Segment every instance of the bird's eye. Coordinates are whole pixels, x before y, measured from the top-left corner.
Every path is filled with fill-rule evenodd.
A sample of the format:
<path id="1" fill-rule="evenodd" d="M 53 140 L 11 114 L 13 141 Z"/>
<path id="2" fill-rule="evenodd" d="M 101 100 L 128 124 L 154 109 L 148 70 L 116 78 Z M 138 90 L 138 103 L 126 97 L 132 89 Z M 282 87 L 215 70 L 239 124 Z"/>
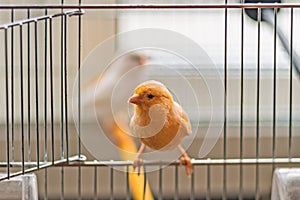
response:
<path id="1" fill-rule="evenodd" d="M 152 99 L 154 96 L 155 95 L 149 94 L 147 95 L 148 99 Z"/>

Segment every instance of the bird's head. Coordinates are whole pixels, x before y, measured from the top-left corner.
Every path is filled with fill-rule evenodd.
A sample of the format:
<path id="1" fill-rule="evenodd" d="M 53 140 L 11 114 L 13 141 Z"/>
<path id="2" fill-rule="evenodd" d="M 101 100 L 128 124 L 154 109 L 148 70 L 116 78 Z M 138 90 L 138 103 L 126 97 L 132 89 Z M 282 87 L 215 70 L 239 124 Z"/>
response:
<path id="1" fill-rule="evenodd" d="M 129 102 L 136 105 L 136 108 L 144 111 L 148 111 L 152 106 L 158 104 L 162 106 L 167 109 L 171 108 L 173 104 L 173 99 L 171 94 L 166 87 L 161 83 L 157 81 L 151 80 L 152 81 L 147 81 L 137 86 L 135 90 L 134 95 L 129 98 Z"/>

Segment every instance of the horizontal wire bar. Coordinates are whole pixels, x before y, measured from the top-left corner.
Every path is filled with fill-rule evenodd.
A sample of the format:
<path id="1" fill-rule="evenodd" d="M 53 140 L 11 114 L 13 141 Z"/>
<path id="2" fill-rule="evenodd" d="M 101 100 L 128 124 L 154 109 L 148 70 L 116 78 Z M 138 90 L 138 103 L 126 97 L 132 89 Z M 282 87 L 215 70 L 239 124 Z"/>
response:
<path id="1" fill-rule="evenodd" d="M 37 166 L 36 162 L 25 162 L 25 167 L 32 167 L 30 168 L 25 170 L 24 173 L 25 174 L 37 171 L 41 169 L 46 169 L 44 168 L 52 167 L 57 165 L 61 166 L 64 164 L 62 163 L 67 163 L 67 159 L 61 159 L 63 160 L 58 160 L 53 163 L 54 162 L 40 162 L 39 167 Z M 69 162 L 82 161 L 83 161 L 87 158 L 86 157 L 81 155 L 80 157 L 77 155 L 69 158 Z M 8 176 L 0 177 L 0 181 L 15 177 L 23 174 L 22 171 L 18 171 L 20 172 L 11 173 L 10 176 Z M 23 163 L 19 162 L 11 162 L 10 165 L 12 167 L 21 167 Z M 0 168 L 1 167 L 5 166 L 4 162 L 1 162 L 0 164 Z"/>
<path id="2" fill-rule="evenodd" d="M 225 165 L 223 164 L 232 165 L 237 165 L 241 164 L 245 165 L 260 164 L 300 164 L 300 158 L 257 158 L 259 159 L 253 158 L 246 158 L 242 159 L 192 159 L 191 161 L 193 165 Z M 99 166 L 99 167 L 104 166 L 128 166 L 133 165 L 133 161 L 85 161 L 86 157 L 82 154 L 79 158 L 78 155 L 69 158 L 69 164 L 66 159 L 59 160 L 54 162 L 53 166 L 64 166 L 68 167 L 79 166 L 88 166 L 92 167 Z M 145 160 L 143 165 L 154 166 L 160 166 L 169 165 L 176 166 L 181 164 L 179 160 L 173 162 L 161 161 L 149 160 Z M 10 162 L 10 167 L 21 167 L 23 163 L 19 162 Z M 36 162 L 25 162 L 25 167 L 36 167 Z M 40 162 L 40 166 L 47 166 L 52 165 L 52 161 L 50 162 Z M 7 162 L 0 162 L 0 167 L 7 167 Z"/>
<path id="3" fill-rule="evenodd" d="M 249 3 L 241 4 L 236 3 L 232 4 L 92 4 L 70 5 L 0 5 L 0 9 L 187 9 L 208 8 L 300 8 L 300 3 L 262 3 Z"/>
<path id="4" fill-rule="evenodd" d="M 191 161 L 193 165 L 222 165 L 226 164 L 230 165 L 241 164 L 270 164 L 274 163 L 279 164 L 300 164 L 300 158 L 274 158 L 276 159 L 270 158 L 250 158 L 246 159 L 206 159 L 200 160 L 192 159 Z M 132 165 L 134 161 L 86 161 L 82 162 L 74 162 L 69 164 L 68 166 L 79 166 L 77 165 L 84 166 L 123 166 Z M 145 160 L 144 165 L 154 166 L 165 165 L 181 165 L 180 161 L 169 162 L 165 161 L 149 161 Z M 64 164 L 66 163 L 61 163 Z"/>
<path id="5" fill-rule="evenodd" d="M 84 10 L 69 10 L 71 11 L 61 12 L 63 13 L 58 13 L 50 15 L 45 15 L 33 18 L 27 19 L 20 21 L 18 21 L 11 23 L 3 25 L 0 26 L 0 30 L 2 29 L 6 29 L 11 27 L 18 26 L 25 24 L 27 24 L 43 20 L 47 20 L 48 19 L 57 17 L 65 15 L 70 16 L 76 15 L 80 15 L 84 14 Z M 28 10 L 30 8 L 29 6 Z"/>

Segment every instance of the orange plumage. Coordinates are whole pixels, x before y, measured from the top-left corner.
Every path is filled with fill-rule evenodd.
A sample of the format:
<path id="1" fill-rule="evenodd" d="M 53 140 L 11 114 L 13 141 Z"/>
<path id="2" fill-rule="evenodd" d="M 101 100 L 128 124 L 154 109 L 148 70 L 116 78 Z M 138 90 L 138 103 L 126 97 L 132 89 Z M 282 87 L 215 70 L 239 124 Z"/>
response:
<path id="1" fill-rule="evenodd" d="M 171 94 L 163 84 L 157 81 L 147 81 L 141 84 L 136 88 L 133 96 L 129 100 L 129 102 L 135 104 L 135 112 L 131 120 L 130 126 L 135 135 L 140 139 L 143 144 L 136 160 L 138 161 L 141 153 L 144 148 L 144 145 L 154 150 L 171 150 L 177 147 L 182 154 L 182 159 L 181 161 L 186 163 L 186 171 L 188 175 L 192 173 L 191 162 L 184 150 L 180 145 L 183 138 L 192 132 L 190 121 L 180 105 L 174 101 Z"/>

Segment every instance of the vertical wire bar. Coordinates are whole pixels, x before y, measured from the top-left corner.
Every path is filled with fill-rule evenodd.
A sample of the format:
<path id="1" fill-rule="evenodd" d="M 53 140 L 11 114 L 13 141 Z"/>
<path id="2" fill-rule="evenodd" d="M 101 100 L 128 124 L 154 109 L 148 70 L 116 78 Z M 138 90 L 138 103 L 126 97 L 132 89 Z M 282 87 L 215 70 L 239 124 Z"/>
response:
<path id="1" fill-rule="evenodd" d="M 192 165 L 193 170 L 192 168 L 193 173 L 191 175 L 191 194 L 190 199 L 193 200 L 195 199 L 195 173 L 196 173 L 194 169 L 194 165 Z"/>
<path id="2" fill-rule="evenodd" d="M 130 192 L 129 177 L 129 165 L 127 165 L 126 168 L 126 199 L 129 200 L 130 200 L 131 196 L 130 197 Z"/>
<path id="3" fill-rule="evenodd" d="M 109 167 L 110 171 L 110 200 L 113 200 L 114 198 L 114 172 L 113 167 Z"/>
<path id="4" fill-rule="evenodd" d="M 225 32 L 224 39 L 224 132 L 223 151 L 223 159 L 226 160 L 227 156 L 227 36 L 228 22 L 227 17 L 228 11 L 226 7 L 225 10 L 225 27 L 224 34 Z M 222 199 L 225 200 L 226 200 L 227 192 L 227 183 L 226 185 L 227 179 L 227 167 L 224 163 L 223 168 L 223 186 Z M 227 0 L 225 0 L 225 4 L 227 4 Z"/>
<path id="5" fill-rule="evenodd" d="M 39 86 L 38 88 L 38 54 L 37 37 L 38 37 L 37 30 L 37 21 L 34 22 L 35 40 L 35 78 L 36 96 L 36 150 L 37 168 L 39 168 L 39 106 L 38 108 L 39 103 L 38 96 L 39 98 L 38 90 Z"/>
<path id="6" fill-rule="evenodd" d="M 179 190 L 178 192 L 179 188 L 178 187 L 179 183 L 179 179 L 178 175 L 179 177 L 178 170 L 178 165 L 176 165 L 175 168 L 175 189 L 174 196 L 174 200 L 178 200 L 179 196 Z"/>
<path id="7" fill-rule="evenodd" d="M 161 200 L 163 199 L 162 188 L 162 167 L 160 164 L 159 169 L 159 182 L 158 187 L 159 185 L 159 190 L 158 199 Z"/>
<path id="8" fill-rule="evenodd" d="M 65 158 L 64 157 L 64 135 L 63 130 L 64 132 L 64 127 L 63 122 L 64 124 L 63 99 L 63 63 L 64 65 L 63 58 L 63 44 L 64 46 L 63 40 L 64 32 L 63 34 L 64 27 L 63 29 L 64 23 L 64 16 L 62 16 L 61 19 L 61 73 L 60 71 L 61 75 L 61 98 L 60 96 L 61 100 L 61 133 L 61 159 Z M 64 169 L 62 166 L 61 171 L 61 175 L 62 173 L 61 180 L 61 200 L 65 199 L 64 198 Z M 64 4 L 64 0 L 62 0 L 61 3 L 62 6 Z M 63 12 L 63 8 L 61 11 Z"/>
<path id="9" fill-rule="evenodd" d="M 81 138 L 80 140 L 81 134 L 81 87 L 80 89 L 81 81 L 80 67 L 81 63 L 81 15 L 79 15 L 78 18 L 78 157 L 80 157 L 81 153 Z M 78 184 L 81 185 L 81 174 L 79 170 L 78 173 Z M 81 200 L 81 188 L 78 188 L 78 195 L 80 198 Z M 81 0 L 79 0 L 79 5 L 81 5 Z"/>
<path id="10" fill-rule="evenodd" d="M 48 63 L 47 56 L 48 52 L 47 51 L 48 45 L 47 39 L 48 41 L 47 35 L 48 31 L 47 30 L 48 22 L 49 21 L 45 20 L 44 32 L 45 35 L 44 36 L 45 47 L 44 56 L 44 92 L 44 161 L 46 162 L 48 159 L 48 154 L 47 149 L 48 151 L 47 144 L 47 137 L 48 139 L 47 132 L 47 67 Z M 46 8 L 45 11 L 45 15 L 49 14 L 48 13 Z"/>
<path id="11" fill-rule="evenodd" d="M 27 98 L 28 102 L 27 113 L 27 130 L 28 138 L 27 136 L 28 144 L 28 160 L 30 163 L 31 159 L 31 130 L 30 132 L 31 124 L 31 116 L 30 109 L 31 111 L 31 106 L 30 104 L 31 100 L 30 93 L 31 95 L 30 86 L 30 66 L 31 62 L 30 57 L 31 53 L 30 55 L 30 23 L 28 23 L 27 26 L 27 54 L 28 52 L 27 61 L 27 74 L 28 78 L 27 89 L 28 90 L 27 93 L 28 93 Z M 27 18 L 30 19 L 30 9 L 28 9 L 27 12 Z"/>
<path id="12" fill-rule="evenodd" d="M 11 147 L 12 153 L 12 160 L 14 163 L 15 159 L 15 146 L 14 127 L 15 129 L 14 122 L 14 65 L 15 67 L 14 62 L 14 27 L 11 27 L 11 129 L 12 139 L 11 137 L 12 143 L 12 149 Z M 14 9 L 12 9 L 11 12 L 11 22 L 14 22 Z"/>
<path id="13" fill-rule="evenodd" d="M 54 114 L 53 97 L 53 44 L 52 31 L 53 33 L 52 26 L 52 17 L 50 17 L 49 22 L 49 30 L 50 33 L 49 38 L 50 36 L 49 43 L 50 41 L 49 48 L 50 48 L 49 51 L 50 70 L 50 109 L 51 115 L 50 113 L 51 121 L 51 137 L 52 155 L 52 164 L 54 164 L 55 157 L 54 136 Z"/>
<path id="14" fill-rule="evenodd" d="M 274 59 L 273 80 L 273 125 L 272 148 L 272 158 L 274 159 L 276 156 L 276 100 L 277 74 L 277 59 L 276 61 L 277 53 L 277 8 L 274 8 L 274 46 L 274 50 L 273 55 Z M 272 166 L 272 171 L 273 171 L 275 166 L 273 161 Z"/>
<path id="15" fill-rule="evenodd" d="M 77 187 L 78 191 L 78 200 L 81 200 L 82 199 L 81 190 L 81 166 L 78 166 L 78 181 L 77 179 L 78 185 L 78 189 Z"/>
<path id="16" fill-rule="evenodd" d="M 98 193 L 97 186 L 98 186 L 97 181 L 97 168 L 95 165 L 94 170 L 94 200 L 98 200 L 98 196 L 97 198 Z"/>
<path id="17" fill-rule="evenodd" d="M 48 198 L 48 177 L 47 168 L 45 168 L 44 171 L 44 200 L 47 200 Z"/>
<path id="18" fill-rule="evenodd" d="M 259 139 L 260 135 L 259 128 L 259 121 L 260 97 L 260 30 L 261 14 L 261 10 L 262 9 L 258 8 L 258 17 L 257 15 L 258 23 L 258 33 L 257 31 L 258 36 L 257 57 L 257 90 L 256 109 L 257 107 L 256 112 L 256 159 L 259 159 Z M 256 178 L 255 195 L 255 199 L 258 200 L 259 198 L 259 166 L 260 165 L 256 164 Z"/>
<path id="19" fill-rule="evenodd" d="M 78 21 L 78 155 L 80 158 L 81 152 L 81 139 L 80 141 L 81 133 L 81 97 L 81 93 L 80 89 L 81 81 L 80 76 L 81 76 L 80 72 L 81 58 L 81 17 L 79 14 Z M 78 174 L 78 184 L 81 185 L 81 174 Z M 81 5 L 81 0 L 79 0 L 79 5 Z M 81 196 L 81 188 L 80 190 L 80 198 Z M 128 175 L 128 172 L 127 173 Z"/>
<path id="20" fill-rule="evenodd" d="M 79 15 L 78 18 L 78 156 L 82 155 L 81 154 L 81 15 Z M 81 0 L 79 0 L 79 5 L 81 5 Z"/>
<path id="21" fill-rule="evenodd" d="M 60 95 L 60 99 L 61 119 L 60 123 L 61 133 L 61 150 L 60 155 L 61 159 L 64 159 L 64 103 L 63 99 L 64 95 L 64 84 L 63 80 L 64 76 L 63 70 L 64 71 L 64 51 L 63 53 L 64 44 L 63 40 L 64 36 L 63 29 L 64 31 L 64 15 L 62 15 L 61 18 L 61 39 L 60 37 L 61 43 L 61 56 L 61 65 L 60 76 L 61 74 L 60 81 L 60 90 L 61 88 Z M 64 4 L 64 0 L 62 0 L 61 3 L 62 6 Z M 63 12 L 63 9 L 60 11 Z"/>
<path id="22" fill-rule="evenodd" d="M 291 160 L 292 156 L 292 119 L 292 113 L 293 105 L 292 107 L 293 99 L 292 101 L 293 95 L 293 75 L 292 77 L 293 71 L 293 8 L 291 8 L 291 17 L 290 34 L 290 66 L 289 83 L 290 92 L 289 99 L 289 130 L 288 147 L 288 156 Z"/>
<path id="23" fill-rule="evenodd" d="M 244 10 L 245 12 L 244 8 L 242 8 L 241 19 L 241 84 L 241 88 L 240 93 L 241 91 L 240 108 L 240 150 L 240 160 L 244 159 L 243 158 L 243 147 L 244 149 L 243 142 L 243 124 L 244 100 Z M 239 200 L 242 200 L 243 198 L 243 166 L 244 165 L 240 164 L 240 170 L 239 189 Z"/>
<path id="24" fill-rule="evenodd" d="M 212 167 L 208 164 L 207 167 L 207 189 L 206 200 L 210 200 L 211 198 L 211 182 L 210 178 L 211 170 L 210 168 Z"/>
<path id="25" fill-rule="evenodd" d="M 68 102 L 67 98 L 68 92 L 67 86 L 68 88 L 67 79 L 67 15 L 64 15 L 64 93 L 65 99 L 64 97 L 65 109 L 65 125 L 66 143 L 66 158 L 68 163 L 69 161 L 69 145 L 68 128 Z"/>
<path id="26" fill-rule="evenodd" d="M 64 167 L 61 167 L 61 192 L 60 199 L 63 200 L 64 200 Z"/>
<path id="27" fill-rule="evenodd" d="M 144 166 L 144 171 L 143 175 L 144 173 L 143 184 L 143 200 L 145 200 L 146 192 L 147 178 L 146 167 L 144 164 L 143 168 Z"/>
<path id="28" fill-rule="evenodd" d="M 25 159 L 24 142 L 24 98 L 23 75 L 23 33 L 22 32 L 23 26 L 21 23 L 19 27 L 20 47 L 19 45 L 20 51 L 20 97 L 21 117 L 21 152 L 22 168 L 22 172 L 24 175 L 25 171 Z"/>
<path id="29" fill-rule="evenodd" d="M 5 46 L 5 80 L 6 102 L 6 148 L 7 166 L 7 176 L 9 179 L 10 175 L 10 145 L 9 128 L 9 101 L 8 94 L 9 96 L 8 81 L 8 39 L 7 28 L 5 28 L 5 36 L 4 40 Z"/>

